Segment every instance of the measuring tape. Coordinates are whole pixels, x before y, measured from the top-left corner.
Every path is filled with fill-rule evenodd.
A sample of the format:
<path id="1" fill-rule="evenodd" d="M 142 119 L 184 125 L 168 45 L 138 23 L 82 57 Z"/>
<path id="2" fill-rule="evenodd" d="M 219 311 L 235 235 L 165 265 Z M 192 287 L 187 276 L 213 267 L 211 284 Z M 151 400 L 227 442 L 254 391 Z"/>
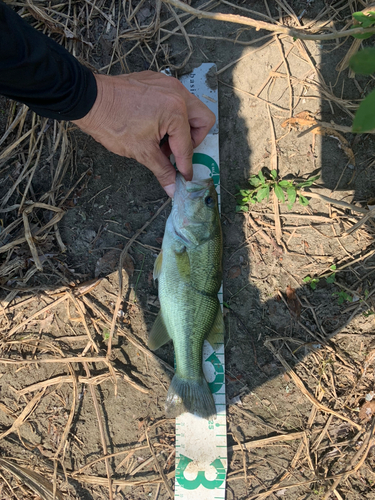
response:
<path id="1" fill-rule="evenodd" d="M 224 352 L 224 335 L 215 351 L 206 340 L 203 347 L 203 370 L 216 404 L 217 416 L 215 420 L 206 420 L 189 413 L 181 414 L 176 420 L 176 445 L 175 499 L 194 500 L 225 500 L 227 461 L 226 410 L 225 383 Z M 193 157 L 194 179 L 205 179 L 209 177 L 213 178 L 218 197 L 219 212 L 221 209 L 219 158 L 218 125 L 218 95 L 216 77 L 211 75 L 216 73 L 216 65 L 205 63 L 179 79 L 188 90 L 196 96 L 212 110 L 216 117 L 216 123 L 200 146 L 196 148 Z M 218 295 L 221 307 L 223 303 L 223 293 L 221 288 Z"/>

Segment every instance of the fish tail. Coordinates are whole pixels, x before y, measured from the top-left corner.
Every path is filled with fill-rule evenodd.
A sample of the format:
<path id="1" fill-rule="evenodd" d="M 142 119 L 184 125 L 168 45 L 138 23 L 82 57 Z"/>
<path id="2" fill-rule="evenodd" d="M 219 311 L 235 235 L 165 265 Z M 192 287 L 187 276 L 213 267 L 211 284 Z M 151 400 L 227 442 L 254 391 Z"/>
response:
<path id="1" fill-rule="evenodd" d="M 171 382 L 168 392 L 165 405 L 165 409 L 167 417 L 174 418 L 185 412 L 189 412 L 197 415 L 202 418 L 211 419 L 216 417 L 216 409 L 214 399 L 204 376 L 197 380 L 191 380 L 185 379 L 175 374 Z"/>

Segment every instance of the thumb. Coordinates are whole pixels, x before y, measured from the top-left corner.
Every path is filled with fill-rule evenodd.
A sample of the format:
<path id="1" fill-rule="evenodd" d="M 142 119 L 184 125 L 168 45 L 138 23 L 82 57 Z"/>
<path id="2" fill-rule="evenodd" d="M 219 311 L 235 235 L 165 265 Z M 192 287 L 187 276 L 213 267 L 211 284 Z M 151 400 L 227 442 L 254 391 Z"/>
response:
<path id="1" fill-rule="evenodd" d="M 152 164 L 145 163 L 146 167 L 153 172 L 157 179 L 168 195 L 172 198 L 174 194 L 175 187 L 176 171 L 175 169 L 165 154 L 160 150 L 159 146 L 154 146 L 149 156 L 152 160 Z"/>

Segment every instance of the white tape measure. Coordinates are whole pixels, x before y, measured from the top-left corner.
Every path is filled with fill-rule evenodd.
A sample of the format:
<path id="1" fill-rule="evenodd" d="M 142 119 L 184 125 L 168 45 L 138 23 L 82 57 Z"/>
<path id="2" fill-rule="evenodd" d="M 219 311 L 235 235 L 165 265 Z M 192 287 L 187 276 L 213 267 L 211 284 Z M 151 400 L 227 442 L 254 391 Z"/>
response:
<path id="1" fill-rule="evenodd" d="M 215 351 L 206 340 L 203 349 L 203 371 L 208 382 L 216 404 L 217 416 L 215 420 L 205 420 L 187 412 L 176 419 L 176 455 L 175 496 L 176 500 L 225 500 L 227 461 L 226 410 L 225 383 L 224 352 L 224 337 Z M 221 210 L 219 159 L 218 126 L 218 96 L 216 80 L 210 73 L 216 73 L 216 65 L 208 63 L 204 63 L 189 74 L 183 76 L 180 80 L 189 91 L 195 95 L 213 111 L 216 117 L 216 123 L 201 145 L 194 152 L 193 159 L 194 179 L 213 177 L 218 196 L 219 210 Z M 223 301 L 222 287 L 218 295 L 222 307 Z"/>

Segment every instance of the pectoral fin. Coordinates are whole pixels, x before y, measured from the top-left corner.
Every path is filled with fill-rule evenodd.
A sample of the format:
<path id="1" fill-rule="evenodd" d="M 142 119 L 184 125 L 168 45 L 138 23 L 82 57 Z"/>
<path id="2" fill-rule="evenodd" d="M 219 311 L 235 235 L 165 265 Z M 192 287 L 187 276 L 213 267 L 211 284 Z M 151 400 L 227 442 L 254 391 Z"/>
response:
<path id="1" fill-rule="evenodd" d="M 165 326 L 161 311 L 159 311 L 158 315 L 151 330 L 148 342 L 148 346 L 151 350 L 155 350 L 162 346 L 170 340 L 170 337 Z"/>
<path id="2" fill-rule="evenodd" d="M 161 273 L 162 264 L 163 258 L 163 252 L 161 251 L 156 259 L 154 264 L 153 275 L 154 280 L 158 279 Z"/>
<path id="3" fill-rule="evenodd" d="M 206 340 L 210 343 L 213 348 L 213 349 L 217 349 L 218 345 L 218 344 L 222 342 L 222 338 L 225 332 L 225 328 L 222 313 L 220 306 L 219 304 L 218 306 L 218 311 L 210 332 L 207 337 Z"/>
<path id="4" fill-rule="evenodd" d="M 190 279 L 190 261 L 188 253 L 185 248 L 183 251 L 179 252 L 175 252 L 175 257 L 178 271 L 180 276 L 182 280 L 189 281 Z"/>

